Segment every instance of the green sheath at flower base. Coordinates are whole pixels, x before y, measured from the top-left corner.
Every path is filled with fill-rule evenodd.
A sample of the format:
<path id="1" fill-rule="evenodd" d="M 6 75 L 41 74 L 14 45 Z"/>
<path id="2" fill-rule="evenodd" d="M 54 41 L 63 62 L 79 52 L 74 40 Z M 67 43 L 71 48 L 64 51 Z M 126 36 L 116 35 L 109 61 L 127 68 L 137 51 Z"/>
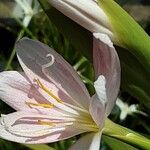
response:
<path id="1" fill-rule="evenodd" d="M 115 39 L 117 40 L 116 42 L 123 47 L 124 47 L 130 50 L 131 53 L 136 56 L 139 61 L 143 64 L 146 70 L 150 73 L 149 66 L 150 68 L 150 39 L 149 37 L 143 29 L 135 22 L 133 18 L 126 13 L 115 1 L 111 0 L 98 0 L 98 3 L 101 8 L 103 8 L 103 9 L 109 18 L 110 24 L 112 25 L 113 33 L 115 33 Z"/>
<path id="2" fill-rule="evenodd" d="M 145 150 L 149 150 L 150 146 L 150 140 L 147 138 L 127 128 L 121 126 L 115 123 L 108 119 L 105 122 L 105 127 L 103 129 L 103 134 L 107 135 L 111 137 L 113 137 L 122 141 L 130 144 L 134 146 L 139 149 Z"/>

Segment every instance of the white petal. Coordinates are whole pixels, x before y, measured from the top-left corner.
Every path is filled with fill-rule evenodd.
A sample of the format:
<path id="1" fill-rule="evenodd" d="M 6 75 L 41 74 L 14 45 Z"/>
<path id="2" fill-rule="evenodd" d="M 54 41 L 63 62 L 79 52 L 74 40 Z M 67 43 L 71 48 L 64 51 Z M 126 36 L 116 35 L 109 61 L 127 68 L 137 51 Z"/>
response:
<path id="1" fill-rule="evenodd" d="M 25 141 L 29 138 L 25 137 L 22 137 L 16 136 L 12 134 L 5 130 L 5 129 L 0 123 L 0 138 L 7 140 L 16 142 L 21 143 L 25 143 Z"/>
<path id="2" fill-rule="evenodd" d="M 120 83 L 120 71 L 121 73 L 119 58 L 115 49 L 113 46 L 113 44 L 110 39 L 106 34 L 94 33 L 93 46 L 93 58 L 94 66 L 97 78 L 101 75 L 103 75 L 105 77 L 106 81 L 106 90 L 107 100 L 106 111 L 107 115 L 109 115 L 114 105 L 119 91 Z M 101 91 L 98 92 L 100 93 Z M 101 94 L 97 94 L 99 95 Z M 100 98 L 101 100 L 101 97 Z"/>
<path id="3" fill-rule="evenodd" d="M 24 75 L 18 72 L 14 71 L 5 71 L 0 73 L 0 99 L 2 100 L 13 108 L 17 110 L 24 110 L 28 108 L 29 108 L 26 104 L 25 106 L 25 101 L 29 99 L 28 95 L 31 87 L 30 83 L 27 80 Z"/>
<path id="4" fill-rule="evenodd" d="M 96 92 L 96 93 L 101 103 L 104 105 L 107 103 L 106 86 L 106 80 L 104 76 L 102 75 L 101 74 L 95 82 L 94 81 L 94 85 Z"/>
<path id="5" fill-rule="evenodd" d="M 73 145 L 68 149 L 70 150 L 99 150 L 100 146 L 101 135 L 102 133 L 100 132 L 96 132 L 98 133 L 90 133 L 86 135 L 81 138 Z"/>
<path id="6" fill-rule="evenodd" d="M 0 137 L 8 140 L 17 142 L 22 143 L 48 143 L 61 140 L 64 139 L 69 138 L 78 134 L 85 132 L 85 130 L 84 129 L 76 128 L 71 121 L 72 120 L 73 122 L 73 118 L 63 117 L 53 116 L 49 115 L 43 115 L 32 113 L 23 112 L 19 111 L 21 112 L 17 112 L 7 115 L 3 115 L 0 119 L 0 129 L 2 129 L 2 132 L 0 132 Z M 9 136 L 7 138 L 7 135 L 11 135 Z M 38 121 L 40 120 L 41 122 Z"/>

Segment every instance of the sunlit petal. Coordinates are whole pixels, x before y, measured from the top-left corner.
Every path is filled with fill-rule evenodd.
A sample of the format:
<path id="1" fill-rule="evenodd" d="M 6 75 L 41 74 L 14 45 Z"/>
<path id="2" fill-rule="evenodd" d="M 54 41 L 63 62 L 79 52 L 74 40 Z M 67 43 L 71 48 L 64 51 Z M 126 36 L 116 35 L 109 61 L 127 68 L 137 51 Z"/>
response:
<path id="1" fill-rule="evenodd" d="M 20 143 L 25 143 L 25 141 L 29 138 L 25 137 L 16 136 L 7 131 L 4 127 L 4 125 L 3 127 L 0 123 L 0 138 L 2 138 L 6 140 L 12 141 Z"/>
<path id="2" fill-rule="evenodd" d="M 104 76 L 102 75 L 100 75 L 94 83 L 94 87 L 95 87 L 96 94 L 98 97 L 100 101 L 103 105 L 106 105 L 107 101 L 106 88 L 106 80 Z"/>
<path id="3" fill-rule="evenodd" d="M 18 112 L 13 113 L 8 115 L 3 115 L 1 118 L 0 127 L 2 130 L 2 132 L 0 132 L 0 137 L 13 141 L 17 142 L 30 143 L 47 143 L 56 141 L 68 138 L 81 133 L 85 132 L 85 130 L 83 129 L 78 128 L 73 125 L 74 118 L 70 118 L 63 116 L 61 117 L 60 115 L 59 117 L 55 116 L 56 117 L 49 115 L 43 115 L 18 111 Z M 6 135 L 11 135 L 12 139 L 9 139 L 9 137 L 6 138 Z M 21 137 L 22 140 L 20 141 L 18 137 Z M 26 141 L 21 141 L 24 140 Z"/>
<path id="4" fill-rule="evenodd" d="M 5 71 L 0 73 L 0 99 L 2 100 L 13 108 L 17 110 L 25 110 L 29 107 L 26 105 L 25 106 L 25 101 L 29 99 L 28 95 L 30 90 L 31 86 L 29 82 L 25 77 L 26 76 L 22 74 L 24 73 L 20 73 L 15 71 Z"/>

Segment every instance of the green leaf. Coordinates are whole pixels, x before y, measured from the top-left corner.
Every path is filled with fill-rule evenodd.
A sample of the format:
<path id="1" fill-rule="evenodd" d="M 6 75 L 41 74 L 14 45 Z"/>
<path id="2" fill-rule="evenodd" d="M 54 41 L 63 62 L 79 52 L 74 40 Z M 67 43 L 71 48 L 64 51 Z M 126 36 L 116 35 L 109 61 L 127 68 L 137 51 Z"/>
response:
<path id="1" fill-rule="evenodd" d="M 150 88 L 149 79 L 150 81 L 149 75 L 145 69 L 144 69 L 142 65 L 137 59 L 137 58 L 128 51 L 124 49 L 120 48 L 116 47 L 118 48 L 116 48 L 120 58 L 121 62 L 122 78 L 121 82 L 121 86 L 123 89 L 123 90 L 128 92 L 129 93 L 133 96 L 137 98 L 140 102 L 141 103 L 150 108 L 150 94 L 149 90 Z"/>
<path id="2" fill-rule="evenodd" d="M 139 61 L 147 71 L 149 74 L 150 76 L 150 38 L 146 33 L 130 15 L 125 11 L 113 0 L 100 0 L 98 1 L 100 6 L 100 8 L 101 6 L 109 18 L 110 22 L 110 23 L 112 26 L 114 35 L 116 35 L 116 39 L 118 39 L 118 40 L 119 46 L 121 42 L 121 45 L 129 50 Z"/>
<path id="3" fill-rule="evenodd" d="M 19 148 L 19 150 L 24 149 L 24 146 L 21 144 L 8 141 L 1 139 L 0 140 L 0 150 L 16 150 L 16 146 L 18 150 Z M 27 147 L 26 150 L 29 150 Z"/>
<path id="4" fill-rule="evenodd" d="M 55 149 L 45 144 L 26 144 L 25 146 L 33 150 L 55 150 Z"/>
<path id="5" fill-rule="evenodd" d="M 120 150 L 118 149 L 125 150 L 138 150 L 138 149 L 132 146 L 121 141 L 108 136 L 103 135 L 102 137 L 105 143 L 113 150 Z"/>

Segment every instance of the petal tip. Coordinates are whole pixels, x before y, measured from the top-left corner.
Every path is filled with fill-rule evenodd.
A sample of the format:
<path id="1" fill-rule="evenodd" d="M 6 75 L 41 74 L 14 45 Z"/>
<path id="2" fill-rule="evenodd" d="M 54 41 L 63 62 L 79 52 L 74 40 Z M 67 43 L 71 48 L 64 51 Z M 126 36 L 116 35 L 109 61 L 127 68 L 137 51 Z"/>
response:
<path id="1" fill-rule="evenodd" d="M 101 41 L 110 47 L 113 47 L 113 44 L 110 39 L 108 35 L 103 33 L 93 33 L 93 36 L 97 39 Z"/>
<path id="2" fill-rule="evenodd" d="M 15 44 L 15 48 L 17 52 L 18 48 L 20 45 L 21 44 L 26 41 L 27 41 L 31 40 L 27 37 L 23 37 L 23 38 L 17 40 Z"/>

